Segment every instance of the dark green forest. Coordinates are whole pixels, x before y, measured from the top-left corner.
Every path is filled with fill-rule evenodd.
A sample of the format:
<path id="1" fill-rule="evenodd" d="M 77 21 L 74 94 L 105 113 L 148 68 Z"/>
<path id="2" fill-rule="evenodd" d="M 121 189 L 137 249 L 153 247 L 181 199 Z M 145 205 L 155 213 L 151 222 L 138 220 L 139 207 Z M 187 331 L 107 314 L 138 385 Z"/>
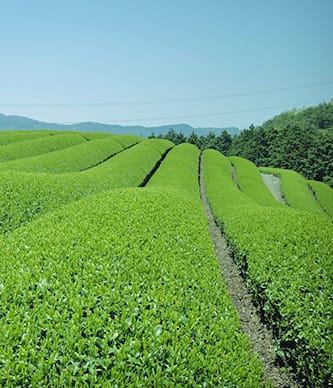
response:
<path id="1" fill-rule="evenodd" d="M 190 136 L 186 137 L 181 133 L 177 133 L 171 128 L 167 134 L 159 137 L 168 139 L 177 144 L 188 142 L 196 145 L 202 150 L 209 148 L 215 149 L 228 156 L 235 155 L 249 159 L 258 166 L 268 166 L 295 170 L 308 179 L 313 179 L 326 182 L 333 188 L 333 100 L 327 103 L 323 103 L 318 106 L 299 110 L 293 110 L 282 113 L 259 126 L 251 126 L 239 135 L 233 137 L 224 131 L 219 135 L 210 132 L 207 136 L 199 136 L 193 132 Z"/>

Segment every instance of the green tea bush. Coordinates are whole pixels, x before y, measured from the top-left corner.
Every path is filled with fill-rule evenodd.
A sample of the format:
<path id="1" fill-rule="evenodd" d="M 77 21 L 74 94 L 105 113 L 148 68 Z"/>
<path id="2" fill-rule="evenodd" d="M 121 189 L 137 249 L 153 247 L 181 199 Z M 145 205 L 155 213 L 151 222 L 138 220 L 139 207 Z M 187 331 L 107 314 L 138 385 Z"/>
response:
<path id="1" fill-rule="evenodd" d="M 49 136 L 54 133 L 50 131 L 6 131 L 0 130 L 0 146 L 3 146 L 8 145 L 14 143 L 30 140 Z"/>
<path id="2" fill-rule="evenodd" d="M 290 170 L 266 167 L 260 167 L 260 171 L 264 173 L 272 174 L 281 177 L 281 189 L 284 197 L 286 201 L 289 206 L 295 209 L 301 210 L 305 210 L 316 214 L 323 215 L 324 213 L 318 202 L 316 200 L 309 189 L 305 179 L 302 175 L 294 171 Z"/>
<path id="3" fill-rule="evenodd" d="M 79 133 L 85 138 L 88 140 L 96 140 L 109 137 L 114 135 L 112 133 L 102 132 L 77 132 Z"/>
<path id="4" fill-rule="evenodd" d="M 215 150 L 204 151 L 204 178 L 209 201 L 215 215 L 223 227 L 232 253 L 244 274 L 250 289 L 263 317 L 273 329 L 276 340 L 277 355 L 283 362 L 287 360 L 305 386 L 317 387 L 328 386 L 331 382 L 333 343 L 332 333 L 333 257 L 333 224 L 330 218 L 305 211 L 299 211 L 284 206 L 277 208 L 263 207 L 245 198 L 242 192 L 236 190 L 231 178 L 229 162 L 224 156 Z"/>
<path id="5" fill-rule="evenodd" d="M 8 169 L 20 171 L 55 173 L 75 172 L 89 168 L 116 154 L 124 149 L 123 143 L 128 147 L 135 144 L 137 141 L 137 137 L 130 138 L 130 136 L 123 137 L 121 136 L 109 136 L 100 139 L 82 143 L 56 151 L 43 154 L 27 158 L 19 159 L 7 162 L 1 164 L 2 169 Z"/>
<path id="6" fill-rule="evenodd" d="M 116 155 L 104 163 L 85 171 L 75 173 L 61 174 L 30 173 L 14 171 L 0 171 L 0 232 L 6 233 L 32 220 L 44 212 L 55 209 L 71 201 L 77 200 L 88 195 L 120 187 L 134 187 L 141 184 L 161 158 L 162 154 L 172 147 L 173 143 L 166 140 L 150 139 L 136 145 Z"/>
<path id="7" fill-rule="evenodd" d="M 138 136 L 132 135 L 113 135 L 113 139 L 117 141 L 119 143 L 125 148 L 127 148 L 137 143 L 143 142 L 144 138 Z M 164 150 L 163 146 L 161 146 L 162 152 L 164 152 Z"/>
<path id="8" fill-rule="evenodd" d="M 317 200 L 326 213 L 331 217 L 333 217 L 333 189 L 325 183 L 313 180 L 308 180 L 307 182 L 313 192 L 314 195 Z"/>
<path id="9" fill-rule="evenodd" d="M 10 144 L 0 147 L 0 162 L 29 157 L 41 154 L 55 151 L 78 144 L 86 141 L 83 137 L 78 134 L 58 134 L 60 135 L 48 136 L 44 136 L 40 138 L 25 141 L 21 141 L 17 143 Z"/>
<path id="10" fill-rule="evenodd" d="M 257 387 L 264 386 L 262 365 L 252 352 L 248 339 L 239 329 L 239 320 L 220 274 L 219 266 L 214 254 L 203 210 L 179 191 L 153 188 L 117 190 L 98 194 L 70 204 L 54 213 L 49 213 L 30 224 L 0 238 L 0 249 L 2 253 L 0 279 L 0 302 L 2 326 L 0 333 L 0 386 L 92 386 L 145 387 L 194 386 Z"/>
<path id="11" fill-rule="evenodd" d="M 281 204 L 278 202 L 267 188 L 260 174 L 259 169 L 255 165 L 255 164 L 248 160 L 240 157 L 235 156 L 227 157 L 231 162 L 235 168 L 239 185 L 241 190 L 247 195 L 253 199 L 260 205 L 264 206 L 277 207 L 281 207 Z"/>
<path id="12" fill-rule="evenodd" d="M 158 187 L 179 190 L 187 193 L 196 198 L 200 202 L 198 179 L 199 158 L 200 152 L 196 146 L 188 143 L 184 143 L 174 147 L 169 153 L 156 172 L 152 177 L 148 184 L 149 187 Z"/>

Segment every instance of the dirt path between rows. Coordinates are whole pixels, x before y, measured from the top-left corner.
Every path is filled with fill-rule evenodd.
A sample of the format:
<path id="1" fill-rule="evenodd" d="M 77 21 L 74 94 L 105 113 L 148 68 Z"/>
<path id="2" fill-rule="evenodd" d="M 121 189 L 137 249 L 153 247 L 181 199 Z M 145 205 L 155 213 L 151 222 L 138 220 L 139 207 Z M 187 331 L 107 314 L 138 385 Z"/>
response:
<path id="1" fill-rule="evenodd" d="M 235 184 L 239 190 L 241 190 L 238 180 L 237 174 L 235 166 L 231 163 L 232 171 L 232 177 Z"/>
<path id="2" fill-rule="evenodd" d="M 263 180 L 266 186 L 270 191 L 275 198 L 280 202 L 286 205 L 288 204 L 283 196 L 281 188 L 281 178 L 272 174 L 262 173 L 260 173 Z"/>
<path id="3" fill-rule="evenodd" d="M 215 249 L 215 253 L 219 261 L 223 277 L 226 282 L 227 286 L 232 298 L 232 301 L 240 316 L 241 330 L 249 335 L 254 350 L 259 356 L 265 368 L 265 379 L 270 380 L 274 385 L 274 387 L 299 387 L 286 373 L 282 372 L 280 368 L 274 364 L 274 345 L 271 333 L 261 322 L 259 317 L 253 304 L 250 295 L 235 263 L 229 255 L 226 241 L 216 223 L 208 202 L 205 189 L 203 177 L 203 161 L 201 157 L 200 162 L 200 188 L 203 205 L 208 217 L 208 225 Z"/>

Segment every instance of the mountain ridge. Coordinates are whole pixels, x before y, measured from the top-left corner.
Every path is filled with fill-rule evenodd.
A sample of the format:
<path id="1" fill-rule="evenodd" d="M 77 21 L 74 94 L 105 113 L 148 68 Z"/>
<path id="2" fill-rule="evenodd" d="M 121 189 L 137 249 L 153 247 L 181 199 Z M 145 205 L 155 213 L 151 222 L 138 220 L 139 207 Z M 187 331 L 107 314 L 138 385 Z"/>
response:
<path id="1" fill-rule="evenodd" d="M 233 136 L 237 135 L 241 132 L 239 128 L 235 127 L 218 128 L 212 127 L 199 127 L 195 128 L 190 125 L 185 123 L 181 123 L 147 127 L 138 125 L 129 126 L 125 126 L 114 124 L 110 124 L 94 122 L 82 122 L 71 124 L 62 124 L 45 122 L 29 118 L 24 116 L 12 115 L 7 115 L 0 113 L 0 130 L 37 130 L 41 129 L 58 130 L 68 130 L 88 132 L 109 132 L 117 134 L 132 134 L 147 137 L 153 133 L 157 136 L 160 135 L 165 135 L 171 128 L 176 132 L 182 132 L 185 136 L 189 136 L 193 132 L 199 135 L 205 136 L 209 133 L 219 134 L 224 131 Z"/>

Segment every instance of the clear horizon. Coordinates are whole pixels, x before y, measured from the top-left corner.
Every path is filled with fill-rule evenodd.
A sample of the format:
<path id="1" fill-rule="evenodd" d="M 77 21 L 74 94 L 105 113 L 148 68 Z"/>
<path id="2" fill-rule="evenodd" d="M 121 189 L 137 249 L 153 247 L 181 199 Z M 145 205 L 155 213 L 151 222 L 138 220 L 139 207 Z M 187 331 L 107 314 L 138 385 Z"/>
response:
<path id="1" fill-rule="evenodd" d="M 251 2 L 243 0 L 231 2 L 220 0 L 197 1 L 167 2 L 125 0 L 121 2 L 99 0 L 93 3 L 86 1 L 60 1 L 49 3 L 36 0 L 28 5 L 24 1 L 15 0 L 2 5 L 2 22 L 0 26 L 0 40 L 2 49 L 0 103 L 0 112 L 7 115 L 18 115 L 49 122 L 72 123 L 87 121 L 113 124 L 155 126 L 177 123 L 187 123 L 194 127 L 233 127 L 246 128 L 252 123 L 257 125 L 286 110 L 315 105 L 333 99 L 333 26 L 330 19 L 333 14 L 333 2 L 329 0 L 301 0 L 273 2 L 258 0 Z"/>

